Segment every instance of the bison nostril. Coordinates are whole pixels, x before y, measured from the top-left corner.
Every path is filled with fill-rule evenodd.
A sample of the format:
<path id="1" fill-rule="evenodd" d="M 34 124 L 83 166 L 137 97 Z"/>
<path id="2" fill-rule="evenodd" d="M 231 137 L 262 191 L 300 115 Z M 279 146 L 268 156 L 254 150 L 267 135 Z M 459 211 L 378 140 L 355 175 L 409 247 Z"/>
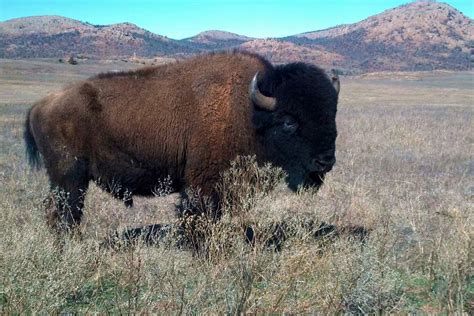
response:
<path id="1" fill-rule="evenodd" d="M 320 171 L 324 171 L 331 168 L 335 163 L 335 156 L 329 157 L 325 156 L 327 157 L 320 157 L 312 159 L 311 163 L 312 169 L 318 170 Z"/>

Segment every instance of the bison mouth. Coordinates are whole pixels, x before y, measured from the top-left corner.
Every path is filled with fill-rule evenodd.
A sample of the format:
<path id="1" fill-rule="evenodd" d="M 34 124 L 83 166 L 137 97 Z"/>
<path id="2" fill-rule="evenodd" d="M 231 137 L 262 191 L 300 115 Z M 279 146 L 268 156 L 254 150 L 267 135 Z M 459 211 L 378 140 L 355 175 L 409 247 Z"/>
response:
<path id="1" fill-rule="evenodd" d="M 309 172 L 306 179 L 305 184 L 306 187 L 314 187 L 319 188 L 324 182 L 325 173 L 317 172 Z"/>
<path id="2" fill-rule="evenodd" d="M 287 184 L 290 189 L 295 192 L 302 188 L 308 189 L 313 188 L 318 189 L 324 182 L 325 172 L 311 172 L 305 171 L 307 172 L 297 174 L 293 173 L 289 173 L 289 175 L 286 179 Z"/>

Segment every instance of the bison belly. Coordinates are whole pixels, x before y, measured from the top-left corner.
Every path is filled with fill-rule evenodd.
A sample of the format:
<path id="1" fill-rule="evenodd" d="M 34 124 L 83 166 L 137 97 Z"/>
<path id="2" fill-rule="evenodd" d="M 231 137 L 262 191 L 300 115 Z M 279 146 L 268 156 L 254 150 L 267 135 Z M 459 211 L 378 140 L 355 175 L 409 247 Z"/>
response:
<path id="1" fill-rule="evenodd" d="M 126 155 L 114 153 L 113 157 L 92 159 L 91 168 L 91 178 L 103 189 L 111 193 L 116 197 L 122 199 L 130 198 L 134 195 L 150 196 L 160 194 L 166 194 L 180 191 L 183 185 L 177 172 L 168 166 L 140 162 L 133 158 Z"/>

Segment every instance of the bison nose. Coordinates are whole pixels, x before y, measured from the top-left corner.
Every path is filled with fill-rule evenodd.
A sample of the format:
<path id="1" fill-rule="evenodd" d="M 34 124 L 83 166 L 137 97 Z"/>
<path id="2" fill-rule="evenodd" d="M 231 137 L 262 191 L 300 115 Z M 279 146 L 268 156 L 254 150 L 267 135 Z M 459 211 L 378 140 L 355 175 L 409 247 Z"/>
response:
<path id="1" fill-rule="evenodd" d="M 327 172 L 331 170 L 334 165 L 336 161 L 335 155 L 331 154 L 321 154 L 323 155 L 319 155 L 312 159 L 310 169 L 311 167 L 311 171 L 316 172 Z"/>

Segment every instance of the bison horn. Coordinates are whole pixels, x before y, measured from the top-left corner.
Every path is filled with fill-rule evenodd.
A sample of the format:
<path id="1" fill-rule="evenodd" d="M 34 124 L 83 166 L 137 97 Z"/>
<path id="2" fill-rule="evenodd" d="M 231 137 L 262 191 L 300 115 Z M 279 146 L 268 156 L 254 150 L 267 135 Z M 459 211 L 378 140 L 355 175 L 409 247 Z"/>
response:
<path id="1" fill-rule="evenodd" d="M 340 82 L 339 77 L 335 70 L 333 69 L 332 68 L 330 75 L 329 73 L 329 77 L 331 81 L 331 82 L 337 93 L 339 96 L 340 88 Z"/>
<path id="2" fill-rule="evenodd" d="M 258 88 L 258 71 L 253 78 L 250 84 L 249 89 L 249 94 L 251 99 L 255 105 L 265 110 L 269 111 L 273 111 L 275 110 L 276 102 L 276 98 L 266 96 L 261 93 Z"/>

